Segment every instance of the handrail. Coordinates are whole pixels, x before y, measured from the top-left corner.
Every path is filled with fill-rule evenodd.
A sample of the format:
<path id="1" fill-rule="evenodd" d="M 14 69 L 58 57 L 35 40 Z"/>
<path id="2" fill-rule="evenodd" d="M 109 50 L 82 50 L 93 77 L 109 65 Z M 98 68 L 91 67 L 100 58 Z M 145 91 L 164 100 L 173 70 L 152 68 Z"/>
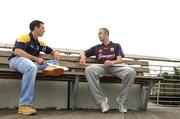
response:
<path id="1" fill-rule="evenodd" d="M 180 62 L 180 59 L 178 58 L 172 58 L 162 57 L 152 56 L 138 55 L 129 54 L 125 54 L 125 58 L 128 58 L 136 60 L 147 60 L 158 61 L 173 62 Z M 60 53 L 71 54 L 78 54 L 82 51 L 81 50 L 71 49 L 57 48 L 53 48 L 60 51 L 62 52 Z M 11 49 L 13 48 L 13 44 L 4 43 L 0 43 L 0 48 L 7 48 Z"/>

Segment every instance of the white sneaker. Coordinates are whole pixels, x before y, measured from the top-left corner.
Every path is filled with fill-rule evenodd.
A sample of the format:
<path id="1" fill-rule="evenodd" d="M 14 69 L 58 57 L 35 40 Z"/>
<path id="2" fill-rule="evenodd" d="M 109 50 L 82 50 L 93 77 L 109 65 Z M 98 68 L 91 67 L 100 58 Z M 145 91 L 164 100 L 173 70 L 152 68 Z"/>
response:
<path id="1" fill-rule="evenodd" d="M 106 96 L 105 99 L 101 104 L 101 108 L 103 113 L 108 111 L 109 109 L 109 105 L 107 104 L 108 102 L 108 98 Z"/>
<path id="2" fill-rule="evenodd" d="M 118 96 L 116 99 L 119 106 L 119 112 L 124 113 L 128 112 L 127 111 L 126 105 L 125 107 L 121 102 L 121 100 Z"/>

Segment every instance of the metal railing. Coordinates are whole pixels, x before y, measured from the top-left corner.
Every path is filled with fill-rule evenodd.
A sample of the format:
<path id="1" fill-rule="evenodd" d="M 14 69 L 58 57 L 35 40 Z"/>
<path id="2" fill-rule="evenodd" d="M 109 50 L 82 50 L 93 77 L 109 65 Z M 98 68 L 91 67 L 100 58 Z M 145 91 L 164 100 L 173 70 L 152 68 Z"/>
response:
<path id="1" fill-rule="evenodd" d="M 176 72 L 175 72 L 174 67 L 178 67 L 180 66 L 180 62 L 173 63 L 171 62 L 163 62 L 156 61 L 156 63 L 160 62 L 159 63 L 158 65 L 156 64 L 150 63 L 150 73 L 145 75 L 152 75 L 161 76 L 165 77 L 165 80 L 155 84 L 154 85 L 152 89 L 151 94 L 150 101 L 154 103 L 159 104 L 171 106 L 179 106 L 180 104 L 180 75 L 175 73 L 178 73 Z"/>

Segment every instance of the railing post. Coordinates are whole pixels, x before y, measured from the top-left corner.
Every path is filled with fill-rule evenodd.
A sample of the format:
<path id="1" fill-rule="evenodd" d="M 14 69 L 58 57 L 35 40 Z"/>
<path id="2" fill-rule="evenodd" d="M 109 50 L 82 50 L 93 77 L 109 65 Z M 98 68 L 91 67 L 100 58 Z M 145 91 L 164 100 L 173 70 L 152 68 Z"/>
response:
<path id="1" fill-rule="evenodd" d="M 157 102 L 155 103 L 159 104 L 160 93 L 160 89 L 161 81 L 158 82 L 157 93 Z M 162 70 L 162 66 L 160 66 L 160 71 L 159 75 L 161 76 Z"/>
<path id="2" fill-rule="evenodd" d="M 160 89 L 161 81 L 158 82 L 157 93 L 157 104 L 159 104 L 160 91 Z"/>

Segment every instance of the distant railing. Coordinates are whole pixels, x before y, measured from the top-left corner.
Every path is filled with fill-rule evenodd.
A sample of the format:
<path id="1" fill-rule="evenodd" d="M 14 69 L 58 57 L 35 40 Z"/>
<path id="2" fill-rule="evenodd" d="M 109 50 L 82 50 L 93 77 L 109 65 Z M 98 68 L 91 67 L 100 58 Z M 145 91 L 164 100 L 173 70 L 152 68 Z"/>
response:
<path id="1" fill-rule="evenodd" d="M 173 58 L 175 59 L 174 62 L 171 58 L 171 61 L 153 60 L 148 60 L 149 62 L 150 73 L 149 73 L 145 75 L 149 75 L 154 76 L 152 75 L 159 76 L 164 76 L 165 78 L 165 80 L 155 84 L 152 89 L 151 94 L 150 101 L 157 104 L 162 104 L 168 106 L 180 106 L 180 73 L 176 74 L 174 67 L 179 67 L 180 65 L 179 59 L 177 59 Z M 146 60 L 147 62 L 147 59 Z"/>

